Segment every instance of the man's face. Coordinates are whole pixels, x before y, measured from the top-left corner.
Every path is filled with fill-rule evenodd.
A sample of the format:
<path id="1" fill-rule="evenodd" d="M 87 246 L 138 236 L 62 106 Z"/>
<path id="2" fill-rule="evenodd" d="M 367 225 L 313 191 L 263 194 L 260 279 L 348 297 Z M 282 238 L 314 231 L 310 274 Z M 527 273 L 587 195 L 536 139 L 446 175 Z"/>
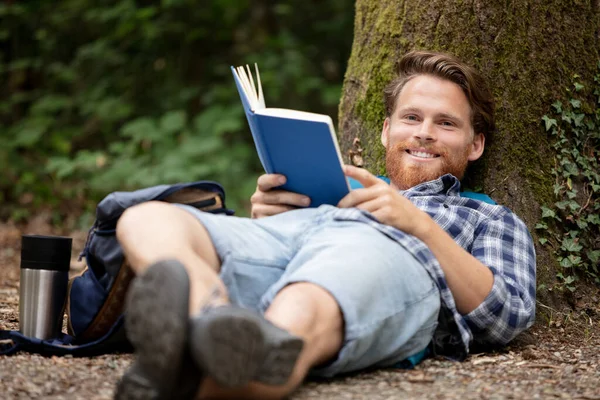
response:
<path id="1" fill-rule="evenodd" d="M 404 190 L 421 183 L 436 179 L 449 172 L 461 180 L 469 161 L 477 160 L 483 152 L 484 144 L 484 135 L 480 133 L 474 134 L 471 122 L 471 110 L 467 99 L 461 88 L 453 82 L 426 75 L 419 75 L 407 82 L 398 96 L 395 108 L 391 116 L 386 118 L 382 131 L 382 142 L 386 149 L 386 163 L 387 173 L 394 187 Z"/>

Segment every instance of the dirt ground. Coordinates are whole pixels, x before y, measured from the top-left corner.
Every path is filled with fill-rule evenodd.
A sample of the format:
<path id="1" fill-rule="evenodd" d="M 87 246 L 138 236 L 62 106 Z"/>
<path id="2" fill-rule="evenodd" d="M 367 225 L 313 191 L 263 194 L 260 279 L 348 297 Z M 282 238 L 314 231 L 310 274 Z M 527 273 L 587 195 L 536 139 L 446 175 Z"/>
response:
<path id="1" fill-rule="evenodd" d="M 527 333 L 500 352 L 474 354 L 461 364 L 440 358 L 426 360 L 413 370 L 381 370 L 328 381 L 306 383 L 292 396 L 292 400 L 313 399 L 367 399 L 371 400 L 410 399 L 565 399 L 600 400 L 600 291 L 594 290 L 571 309 L 558 311 L 538 302 L 538 309 L 546 315 Z M 0 399 L 111 399 L 116 382 L 134 358 L 129 354 L 108 355 L 90 358 L 55 357 L 47 358 L 36 355 L 20 353 L 12 356 L 0 356 Z M 85 232 L 59 232 L 49 227 L 44 218 L 33 219 L 24 228 L 6 224 L 0 226 L 0 329 L 18 329 L 18 304 L 20 240 L 21 233 L 54 234 L 65 234 L 74 237 L 72 271 L 76 272 L 84 266 L 75 259 L 76 253 L 82 249 L 85 238 Z"/>

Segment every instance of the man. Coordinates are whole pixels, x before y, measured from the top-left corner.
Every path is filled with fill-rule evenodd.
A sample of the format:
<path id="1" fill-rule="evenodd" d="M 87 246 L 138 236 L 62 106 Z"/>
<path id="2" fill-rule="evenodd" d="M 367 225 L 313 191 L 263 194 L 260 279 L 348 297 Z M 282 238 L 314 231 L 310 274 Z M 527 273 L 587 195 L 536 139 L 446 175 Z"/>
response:
<path id="1" fill-rule="evenodd" d="M 403 56 L 398 75 L 384 90 L 386 113 L 381 138 L 386 150 L 386 164 L 390 185 L 362 169 L 346 166 L 345 173 L 365 187 L 351 191 L 336 207 L 303 208 L 308 202 L 303 195 L 276 190 L 286 179 L 277 175 L 262 175 L 252 199 L 252 220 L 201 213 L 192 208 L 161 203 L 145 203 L 127 210 L 118 223 L 117 236 L 132 267 L 138 275 L 129 293 L 125 323 L 138 357 L 117 387 L 117 398 L 167 398 L 192 396 L 198 387 L 200 398 L 281 398 L 292 392 L 307 375 L 333 376 L 366 368 L 393 366 L 426 349 L 458 359 L 466 357 L 471 342 L 505 344 L 533 323 L 535 310 L 535 253 L 526 225 L 506 208 L 463 197 L 458 189 L 468 163 L 481 157 L 486 139 L 494 130 L 493 99 L 480 74 L 451 56 L 437 53 L 415 52 Z"/>

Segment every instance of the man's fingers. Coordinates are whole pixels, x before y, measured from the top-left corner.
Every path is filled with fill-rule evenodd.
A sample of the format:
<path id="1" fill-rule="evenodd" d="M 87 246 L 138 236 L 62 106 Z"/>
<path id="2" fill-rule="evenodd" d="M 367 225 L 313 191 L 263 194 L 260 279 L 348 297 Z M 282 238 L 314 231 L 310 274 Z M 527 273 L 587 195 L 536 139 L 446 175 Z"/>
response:
<path id="1" fill-rule="evenodd" d="M 283 205 L 288 205 L 300 207 L 304 207 L 310 205 L 310 199 L 306 196 L 300 194 L 282 190 L 272 190 L 264 192 L 260 191 L 255 192 L 250 201 L 254 204 Z"/>
<path id="2" fill-rule="evenodd" d="M 252 218 L 261 218 L 269 216 L 277 215 L 284 212 L 296 209 L 296 207 L 283 205 L 271 205 L 261 204 L 253 207 L 252 210 Z"/>
<path id="3" fill-rule="evenodd" d="M 382 181 L 365 169 L 356 167 L 349 165 L 344 165 L 344 172 L 346 176 L 353 178 L 360 182 L 364 187 L 370 187 Z"/>
<path id="4" fill-rule="evenodd" d="M 340 201 L 337 206 L 340 208 L 344 208 L 357 207 L 361 204 L 374 198 L 377 198 L 380 194 L 380 190 L 368 188 L 362 188 L 353 190 Z"/>
<path id="5" fill-rule="evenodd" d="M 265 192 L 271 190 L 271 189 L 285 184 L 286 180 L 285 175 L 275 174 L 263 174 L 258 178 L 257 182 L 257 186 L 259 190 Z"/>

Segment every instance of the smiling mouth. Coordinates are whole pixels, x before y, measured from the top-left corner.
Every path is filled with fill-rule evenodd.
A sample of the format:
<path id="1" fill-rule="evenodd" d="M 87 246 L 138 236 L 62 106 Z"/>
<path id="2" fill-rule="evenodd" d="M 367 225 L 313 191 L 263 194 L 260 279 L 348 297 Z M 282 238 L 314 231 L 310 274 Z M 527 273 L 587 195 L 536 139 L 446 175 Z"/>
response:
<path id="1" fill-rule="evenodd" d="M 441 156 L 438 154 L 431 153 L 422 151 L 414 150 L 407 149 L 406 152 L 411 155 L 418 158 L 429 159 L 437 158 Z"/>

